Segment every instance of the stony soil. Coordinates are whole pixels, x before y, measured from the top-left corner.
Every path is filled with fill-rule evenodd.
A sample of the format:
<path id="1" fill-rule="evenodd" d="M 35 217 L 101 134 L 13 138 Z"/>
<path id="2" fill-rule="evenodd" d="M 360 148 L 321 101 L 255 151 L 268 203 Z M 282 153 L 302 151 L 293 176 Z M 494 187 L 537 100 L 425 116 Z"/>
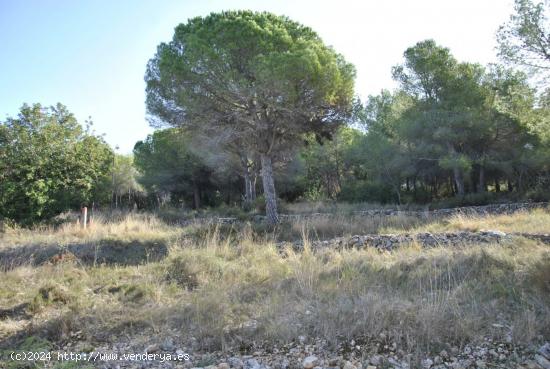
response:
<path id="1" fill-rule="evenodd" d="M 91 360 L 93 367 L 114 369 L 123 368 L 149 368 L 266 369 L 390 369 L 411 369 L 415 368 L 432 369 L 516 368 L 533 369 L 550 369 L 550 342 L 544 342 L 544 337 L 538 337 L 535 344 L 529 347 L 514 345 L 509 337 L 499 340 L 488 338 L 475 345 L 451 346 L 438 348 L 435 354 L 428 356 L 403 352 L 397 343 L 383 333 L 376 337 L 367 337 L 343 343 L 335 347 L 320 339 L 300 337 L 298 341 L 275 347 L 262 347 L 261 344 L 245 353 L 229 350 L 222 352 L 204 352 L 192 337 L 187 338 L 176 332 L 165 332 L 155 336 L 142 335 L 131 337 L 116 337 L 116 343 L 98 343 L 94 345 L 82 340 L 60 346 L 59 352 L 87 352 L 88 358 L 98 354 L 109 355 L 113 359 L 113 354 L 119 355 L 117 360 Z M 160 362 L 160 359 L 147 361 L 120 360 L 123 353 L 147 353 L 151 354 L 180 356 L 181 361 Z M 504 325 L 496 328 L 507 330 Z"/>
<path id="2" fill-rule="evenodd" d="M 338 249 L 347 248 L 365 248 L 370 247 L 385 251 L 391 251 L 399 247 L 412 244 L 414 243 L 426 248 L 433 247 L 454 247 L 463 245 L 474 244 L 504 243 L 513 241 L 516 237 L 522 237 L 541 242 L 545 244 L 550 244 L 550 235 L 544 234 L 513 233 L 507 234 L 503 232 L 494 230 L 489 231 L 471 232 L 424 233 L 410 234 L 380 234 L 356 235 L 349 237 L 340 237 L 329 240 L 315 240 L 309 242 L 311 248 L 315 250 L 326 248 L 334 248 Z M 305 244 L 301 239 L 290 243 L 286 242 L 277 243 L 279 247 L 283 249 L 286 245 L 290 245 L 296 250 L 302 250 Z"/>

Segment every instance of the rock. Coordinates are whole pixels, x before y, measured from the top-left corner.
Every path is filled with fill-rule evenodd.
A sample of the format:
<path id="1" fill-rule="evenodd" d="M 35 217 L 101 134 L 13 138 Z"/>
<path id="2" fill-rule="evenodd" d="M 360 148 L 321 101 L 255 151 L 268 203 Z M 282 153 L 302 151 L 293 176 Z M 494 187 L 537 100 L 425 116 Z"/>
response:
<path id="1" fill-rule="evenodd" d="M 230 367 L 228 363 L 224 362 L 217 364 L 217 369 L 230 369 Z"/>
<path id="2" fill-rule="evenodd" d="M 160 346 L 163 351 L 173 351 L 175 348 L 174 343 L 172 338 L 168 337 L 169 338 L 166 338 Z"/>
<path id="3" fill-rule="evenodd" d="M 538 353 L 542 356 L 549 360 L 550 360 L 550 342 L 546 342 L 539 350 Z"/>
<path id="4" fill-rule="evenodd" d="M 343 369 L 356 369 L 358 368 L 349 361 L 346 361 L 344 364 Z"/>
<path id="5" fill-rule="evenodd" d="M 539 366 L 540 366 L 544 369 L 550 369 L 550 360 L 547 359 L 541 355 L 537 355 L 539 354 L 535 355 L 535 360 Z"/>
<path id="6" fill-rule="evenodd" d="M 154 353 L 159 351 L 160 349 L 160 348 L 157 344 L 153 344 L 148 346 L 147 346 L 145 350 L 146 353 Z"/>
<path id="7" fill-rule="evenodd" d="M 376 366 L 368 365 L 366 369 L 377 369 L 377 367 Z"/>
<path id="8" fill-rule="evenodd" d="M 433 363 L 434 362 L 430 359 L 428 358 L 424 360 L 422 360 L 421 364 L 423 368 L 428 369 L 432 367 Z"/>
<path id="9" fill-rule="evenodd" d="M 380 355 L 373 355 L 369 360 L 370 364 L 377 366 L 381 365 L 382 361 L 382 356 Z"/>
<path id="10" fill-rule="evenodd" d="M 530 361 L 525 362 L 523 366 L 523 368 L 530 369 L 541 369 L 541 366 L 536 363 L 536 362 L 532 360 L 528 360 Z"/>
<path id="11" fill-rule="evenodd" d="M 249 359 L 245 361 L 244 366 L 245 369 L 261 369 L 262 367 L 258 362 L 256 359 Z"/>
<path id="12" fill-rule="evenodd" d="M 243 368 L 243 362 L 240 358 L 236 357 L 232 357 L 227 360 L 227 361 L 231 368 L 239 369 Z"/>
<path id="13" fill-rule="evenodd" d="M 488 230 L 486 231 L 485 231 L 487 235 L 491 236 L 500 237 L 506 237 L 507 234 L 501 231 L 497 230 Z"/>
<path id="14" fill-rule="evenodd" d="M 340 364 L 342 360 L 342 357 L 335 357 L 337 358 L 332 358 L 328 360 L 328 365 L 332 367 L 336 367 L 336 366 L 340 367 Z"/>
<path id="15" fill-rule="evenodd" d="M 319 359 L 315 356 L 309 356 L 305 358 L 302 364 L 305 369 L 311 369 L 318 365 Z"/>
<path id="16" fill-rule="evenodd" d="M 486 367 L 486 363 L 482 360 L 477 360 L 476 363 L 477 368 L 480 369 L 485 369 Z"/>
<path id="17" fill-rule="evenodd" d="M 284 358 L 274 365 L 272 365 L 274 369 L 287 369 L 290 367 L 290 363 L 288 359 Z"/>

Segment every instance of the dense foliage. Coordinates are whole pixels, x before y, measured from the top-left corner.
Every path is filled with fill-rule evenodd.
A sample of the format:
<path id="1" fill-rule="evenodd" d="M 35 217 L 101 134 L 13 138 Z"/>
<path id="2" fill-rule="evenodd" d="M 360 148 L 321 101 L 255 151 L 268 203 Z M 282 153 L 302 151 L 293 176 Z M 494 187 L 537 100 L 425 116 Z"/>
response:
<path id="1" fill-rule="evenodd" d="M 204 158 L 193 152 L 190 142 L 190 136 L 180 129 L 173 128 L 157 131 L 149 136 L 143 141 L 137 142 L 134 148 L 134 156 L 135 164 L 142 174 L 140 181 L 149 193 L 151 204 L 160 205 L 169 201 L 172 205 L 192 204 L 193 208 L 199 208 L 205 199 L 206 205 L 213 205 L 215 195 L 213 193 L 215 189 L 212 169 L 206 165 Z"/>
<path id="2" fill-rule="evenodd" d="M 338 128 L 329 141 L 318 141 L 314 133 L 301 135 L 304 145 L 276 169 L 275 178 L 280 189 L 279 196 L 287 201 L 324 199 L 355 202 L 360 201 L 391 203 L 423 203 L 455 198 L 454 203 L 483 203 L 495 197 L 546 199 L 548 195 L 550 153 L 548 95 L 537 95 L 524 73 L 493 65 L 486 68 L 476 64 L 462 63 L 455 59 L 449 50 L 427 39 L 407 49 L 404 54 L 404 63 L 393 68 L 393 74 L 400 87 L 394 92 L 382 91 L 380 95 L 370 97 L 358 111 L 352 124 Z M 156 170 L 184 161 L 189 168 L 181 169 L 191 177 L 176 180 L 188 199 L 192 196 L 192 179 L 208 178 L 195 173 L 194 164 L 199 163 L 212 171 L 235 166 L 227 157 L 223 160 L 208 160 L 209 154 L 202 153 L 190 144 L 192 133 L 167 130 L 155 133 L 158 143 L 162 136 L 175 135 L 170 141 L 164 140 L 164 149 L 156 149 L 158 157 L 149 165 Z M 212 181 L 200 184 L 202 199 L 225 198 L 229 188 Z M 153 182 L 174 194 L 172 180 L 156 175 Z M 240 175 L 242 194 L 247 188 L 245 176 Z M 178 151 L 184 151 L 187 159 L 180 161 Z M 166 171 L 174 176 L 181 170 L 172 168 Z M 175 161 L 166 165 L 168 156 Z"/>
<path id="3" fill-rule="evenodd" d="M 111 206 L 116 209 L 121 208 L 131 209 L 139 205 L 143 205 L 143 199 L 145 195 L 145 192 L 138 180 L 142 177 L 135 165 L 133 156 L 116 155 L 114 159 L 111 175 L 111 187 L 112 195 Z"/>
<path id="4" fill-rule="evenodd" d="M 47 108 L 36 104 L 31 106 L 24 104 L 16 118 L 8 118 L 0 124 L 0 216 L 25 224 L 30 224 L 40 220 L 49 218 L 66 210 L 76 209 L 85 204 L 90 205 L 94 202 L 108 202 L 109 197 L 108 186 L 108 174 L 112 163 L 113 153 L 109 146 L 99 137 L 82 128 L 66 107 L 60 104 Z"/>
<path id="5" fill-rule="evenodd" d="M 470 204 L 506 199 L 550 200 L 550 89 L 538 84 L 548 76 L 548 48 L 547 3 L 517 0 L 514 15 L 499 30 L 497 38 L 501 58 L 516 70 L 500 65 L 485 66 L 458 61 L 449 50 L 428 39 L 405 49 L 403 62 L 391 70 L 398 87 L 393 91 L 383 91 L 361 103 L 353 95 L 355 70 L 343 57 L 325 45 L 314 31 L 284 17 L 247 11 L 231 11 L 192 19 L 176 28 L 172 42 L 160 44 L 146 71 L 147 110 L 152 125 L 160 129 L 135 145 L 132 156 L 115 155 L 102 138 L 81 127 L 63 104 L 48 108 L 24 105 L 17 117 L 0 122 L 0 217 L 29 225 L 87 203 L 126 209 L 170 207 L 197 208 L 227 206 L 266 212 L 272 224 L 278 221 L 277 201 L 321 200 L 358 202 Z"/>
<path id="6" fill-rule="evenodd" d="M 148 111 L 156 122 L 178 126 L 185 126 L 217 141 L 220 149 L 237 144 L 249 156 L 259 155 L 268 218 L 273 224 L 278 221 L 275 186 L 273 178 L 273 164 L 302 144 L 304 134 L 313 133 L 318 137 L 329 137 L 334 130 L 348 118 L 351 112 L 355 71 L 353 66 L 324 44 L 314 31 L 282 16 L 248 11 L 229 11 L 195 18 L 177 27 L 172 42 L 160 44 L 156 55 L 149 61 L 146 75 Z"/>

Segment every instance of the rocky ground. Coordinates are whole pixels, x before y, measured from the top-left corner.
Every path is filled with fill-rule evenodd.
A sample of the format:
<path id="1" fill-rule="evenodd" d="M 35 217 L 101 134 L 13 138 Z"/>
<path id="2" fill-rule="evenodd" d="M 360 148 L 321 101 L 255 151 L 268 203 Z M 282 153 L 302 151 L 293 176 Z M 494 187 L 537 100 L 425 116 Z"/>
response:
<path id="1" fill-rule="evenodd" d="M 67 291 L 76 286 L 86 286 L 79 291 L 90 293 L 90 300 L 79 299 L 81 292 L 69 296 L 52 294 L 39 306 L 35 295 L 8 301 L 0 311 L 0 321 L 17 333 L 0 342 L 0 369 L 37 368 L 63 369 L 90 368 L 115 369 L 131 368 L 286 369 L 466 369 L 501 368 L 550 369 L 550 337 L 541 335 L 548 330 L 534 328 L 547 326 L 548 273 L 543 260 L 548 254 L 539 250 L 550 244 L 550 235 L 534 233 L 547 231 L 545 225 L 531 233 L 513 232 L 516 229 L 476 231 L 442 231 L 389 234 L 367 234 L 308 241 L 310 248 L 320 253 L 291 253 L 287 246 L 299 251 L 304 250 L 304 240 L 278 243 L 279 249 L 271 248 L 272 256 L 255 245 L 228 250 L 220 247 L 217 253 L 230 256 L 224 259 L 207 248 L 188 248 L 195 238 L 181 236 L 171 252 L 181 252 L 181 259 L 203 263 L 203 269 L 193 269 L 195 263 L 180 265 L 175 257 L 169 258 L 170 245 L 151 237 L 149 241 L 101 239 L 91 248 L 78 243 L 59 243 L 20 245 L 0 250 L 0 272 L 12 277 L 12 285 L 29 287 L 30 276 L 34 278 L 36 291 L 47 291 L 42 280 L 55 279 L 54 291 Z M 230 295 L 222 293 L 236 285 L 223 284 L 235 278 L 237 289 L 250 287 L 248 279 L 237 279 L 241 272 L 252 265 L 262 272 L 279 263 L 296 274 L 259 274 L 257 288 L 249 302 L 236 297 L 231 311 L 265 323 L 273 320 L 257 318 L 260 310 L 274 307 L 261 297 L 284 287 L 287 279 L 296 284 L 308 282 L 310 275 L 335 286 L 334 297 L 346 286 L 354 293 L 367 287 L 375 293 L 387 282 L 390 294 L 378 294 L 381 308 L 368 318 L 378 322 L 383 314 L 387 324 L 375 330 L 358 325 L 361 316 L 352 314 L 345 324 L 335 323 L 337 329 L 329 342 L 322 336 L 321 321 L 307 302 L 299 301 L 308 290 L 316 297 L 322 289 L 309 287 L 289 289 L 287 302 L 297 303 L 301 307 L 290 321 L 297 327 L 290 336 L 296 338 L 288 342 L 284 335 L 275 337 L 267 335 L 251 321 L 244 329 L 226 332 L 225 322 L 205 333 L 202 324 L 188 324 L 207 304 L 184 318 L 181 313 L 204 293 L 186 284 L 169 283 L 165 273 L 180 273 L 184 277 L 196 276 L 212 295 L 213 307 L 227 302 L 229 296 L 248 296 L 237 291 Z M 419 252 L 428 255 L 452 248 L 453 253 L 438 256 L 446 265 L 455 261 L 460 253 L 472 249 L 461 245 L 474 245 L 504 253 L 502 257 L 472 254 L 462 255 L 466 266 L 479 260 L 482 276 L 469 276 L 478 269 L 466 268 L 460 284 L 448 286 L 469 291 L 477 285 L 476 292 L 456 300 L 457 318 L 439 330 L 439 340 L 434 340 L 434 324 L 427 324 L 428 339 L 414 341 L 415 330 L 399 330 L 407 324 L 407 314 L 427 314 L 436 309 L 439 300 L 426 303 L 431 291 L 405 294 L 414 284 L 410 283 L 398 291 L 398 278 L 415 278 L 408 267 L 430 266 L 429 281 L 453 269 L 425 263 L 425 258 L 413 259 L 407 264 L 391 264 L 397 274 L 394 285 L 389 284 L 386 273 L 378 280 L 369 271 L 381 266 L 367 263 L 374 258 L 380 262 L 393 255 L 399 263 L 403 262 L 402 255 Z M 160 314 L 167 305 L 163 297 L 169 290 L 178 296 L 171 313 L 186 323 L 170 325 L 165 314 L 153 322 L 154 314 L 142 320 L 120 319 L 120 323 L 98 327 L 84 321 L 92 316 L 98 323 L 107 318 L 109 309 L 99 310 L 94 302 L 104 299 L 107 305 L 122 304 L 121 315 L 125 317 L 154 305 Z M 482 294 L 496 285 L 502 299 L 487 299 L 509 307 L 509 315 L 498 315 L 498 305 L 483 305 L 490 316 L 480 323 L 476 313 L 470 334 L 452 335 L 455 323 L 467 320 L 460 306 L 473 302 L 483 306 Z M 37 363 L 17 362 L 9 358 L 11 352 L 33 352 L 47 349 L 40 346 L 41 338 L 46 341 L 51 360 Z M 547 204 L 514 205 L 461 209 L 465 211 L 507 213 Z M 364 257 L 365 266 L 352 264 L 355 259 L 331 267 L 324 258 L 332 253 L 339 257 Z M 52 327 L 64 323 L 63 319 L 56 320 L 62 308 L 65 314 L 77 316 L 63 330 Z M 392 310 L 388 299 L 399 291 L 405 308 Z M 532 306 L 520 305 L 530 296 L 544 304 L 536 316 Z M 538 251 L 528 259 L 515 260 L 524 250 Z M 354 299 L 355 307 L 371 306 L 372 300 Z M 221 315 L 205 314 L 200 323 L 215 320 Z M 4 292 L 5 296 L 19 296 L 18 286 Z M 137 290 L 135 299 L 131 300 L 125 294 L 132 287 Z M 287 304 L 280 304 L 285 318 L 292 313 Z M 150 286 L 165 286 L 156 293 L 147 294 Z M 53 313 L 47 325 L 40 314 L 45 312 Z M 524 313 L 532 314 L 518 323 L 512 319 Z M 330 267 L 333 274 L 317 275 L 317 271 Z M 102 274 L 82 280 L 86 274 L 99 270 Z M 267 277 L 281 282 L 262 286 Z M 352 269 L 347 275 L 339 272 L 341 265 Z M 340 318 L 342 310 L 327 319 L 332 322 Z M 244 314 L 251 301 L 260 304 Z M 423 247 L 418 249 L 399 248 L 411 244 Z M 523 326 L 530 327 L 525 335 L 517 331 Z M 500 282 L 511 273 L 515 273 L 506 284 Z M 112 279 L 102 279 L 100 275 L 113 273 Z M 185 332 L 182 327 L 200 327 L 193 331 Z M 370 331 L 376 332 L 374 336 L 357 336 Z M 530 277 L 524 284 L 517 282 L 526 275 Z M 500 290 L 514 291 L 512 298 Z M 248 328 L 262 334 L 246 334 Z M 352 300 L 355 294 L 341 295 Z M 350 248 L 362 250 L 335 252 Z M 162 250 L 156 256 L 150 250 Z M 144 280 L 153 273 L 159 276 Z M 261 259 L 271 261 L 257 265 Z M 79 311 L 79 305 L 90 305 Z M 96 262 L 106 264 L 96 268 Z M 398 318 L 395 314 L 407 310 Z M 441 289 L 442 296 L 449 291 Z"/>
<path id="2" fill-rule="evenodd" d="M 113 369 L 126 368 L 152 368 L 265 369 L 330 369 L 406 369 L 419 368 L 426 369 L 513 368 L 536 369 L 550 369 L 550 342 L 544 342 L 544 337 L 538 337 L 538 343 L 530 347 L 516 346 L 506 338 L 502 341 L 488 338 L 476 345 L 467 344 L 461 347 L 453 346 L 443 347 L 437 350 L 437 354 L 426 356 L 413 353 L 407 353 L 400 349 L 398 344 L 382 333 L 378 337 L 353 340 L 333 347 L 321 339 L 310 339 L 302 336 L 298 341 L 275 347 L 258 348 L 247 354 L 243 354 L 229 350 L 225 352 L 202 352 L 192 338 L 184 344 L 178 334 L 174 333 L 168 336 L 160 336 L 153 340 L 147 336 L 119 338 L 116 344 L 100 344 L 93 346 L 85 342 L 68 343 L 58 352 L 87 352 L 88 358 L 96 355 L 97 359 L 91 361 L 92 367 Z M 158 355 L 156 360 L 125 360 L 120 357 L 125 353 L 145 353 Z M 175 358 L 179 355 L 179 360 L 162 363 L 160 357 L 168 358 L 168 354 Z"/>
<path id="3" fill-rule="evenodd" d="M 329 240 L 315 241 L 310 242 L 311 249 L 334 248 L 338 249 L 345 248 L 361 248 L 372 247 L 380 250 L 391 251 L 399 247 L 415 243 L 423 247 L 453 246 L 457 246 L 469 244 L 485 244 L 510 242 L 518 237 L 522 237 L 541 242 L 545 244 L 550 244 L 550 235 L 546 234 L 513 233 L 507 234 L 497 230 L 487 230 L 489 231 L 470 232 L 464 231 L 460 232 L 401 234 L 380 234 L 356 235 L 349 237 L 340 237 Z M 289 244 L 296 250 L 300 250 L 304 248 L 304 243 L 301 239 L 290 243 L 282 242 L 277 245 L 281 248 Z"/>

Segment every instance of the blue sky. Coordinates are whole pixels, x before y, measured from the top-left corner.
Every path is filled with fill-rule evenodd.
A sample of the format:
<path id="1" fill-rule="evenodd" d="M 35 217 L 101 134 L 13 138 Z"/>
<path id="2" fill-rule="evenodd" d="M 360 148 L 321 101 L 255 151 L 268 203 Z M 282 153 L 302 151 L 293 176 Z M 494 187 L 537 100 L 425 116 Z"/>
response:
<path id="1" fill-rule="evenodd" d="M 147 61 L 153 56 L 159 42 L 171 40 L 174 27 L 190 18 L 228 9 L 264 10 L 285 15 L 316 30 L 322 38 L 355 65 L 358 71 L 355 91 L 363 98 L 377 93 L 383 88 L 395 88 L 390 72 L 392 66 L 401 62 L 403 51 L 418 41 L 430 38 L 449 48 L 459 60 L 487 63 L 496 61 L 495 33 L 499 25 L 508 19 L 513 9 L 511 0 L 360 0 L 318 1 L 284 0 L 262 1 L 156 0 L 145 1 L 133 0 L 0 0 L 0 119 L 16 115 L 23 102 L 50 105 L 60 102 L 68 106 L 81 122 L 91 116 L 97 133 L 106 133 L 106 139 L 112 146 L 119 145 L 121 153 L 130 153 L 136 141 L 144 138 L 152 131 L 145 119 L 145 98 L 143 78 Z"/>

